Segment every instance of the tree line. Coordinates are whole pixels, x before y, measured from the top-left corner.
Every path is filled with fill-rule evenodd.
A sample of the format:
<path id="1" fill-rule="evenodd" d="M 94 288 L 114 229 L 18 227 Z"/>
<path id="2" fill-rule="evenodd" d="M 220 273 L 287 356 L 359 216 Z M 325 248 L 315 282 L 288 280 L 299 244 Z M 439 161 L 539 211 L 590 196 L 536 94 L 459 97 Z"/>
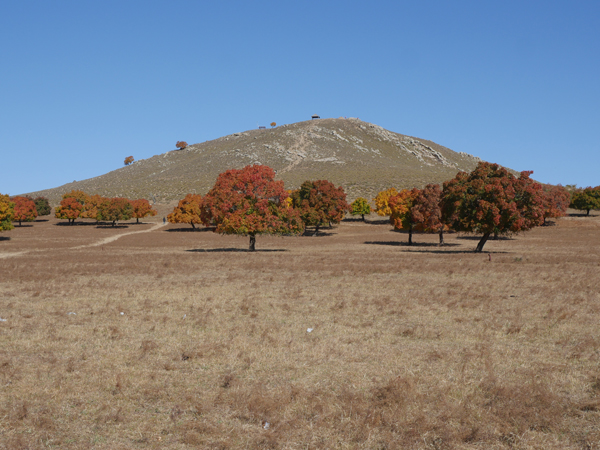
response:
<path id="1" fill-rule="evenodd" d="M 388 216 L 394 229 L 408 231 L 408 245 L 412 244 L 413 232 L 438 233 L 441 245 L 446 231 L 470 232 L 482 234 L 475 251 L 481 252 L 489 237 L 521 232 L 545 224 L 547 219 L 565 216 L 568 207 L 588 211 L 600 208 L 600 186 L 569 190 L 559 185 L 544 185 L 530 179 L 531 171 L 525 171 L 516 176 L 497 164 L 481 162 L 471 173 L 461 172 L 441 185 L 429 184 L 422 189 L 418 188 L 399 190 L 392 188 L 379 192 L 373 200 L 375 205 L 374 211 L 381 216 Z M 364 216 L 371 213 L 371 206 L 368 200 L 361 197 L 348 205 L 344 189 L 326 180 L 305 181 L 297 190 L 286 190 L 282 180 L 275 180 L 275 170 L 265 165 L 252 165 L 239 169 L 231 169 L 219 175 L 214 186 L 206 195 L 187 194 L 167 217 L 169 222 L 212 227 L 215 232 L 250 236 L 249 250 L 255 251 L 256 236 L 261 234 L 294 235 L 305 233 L 310 226 L 316 235 L 321 227 L 339 223 L 347 213 Z M 77 218 L 86 218 L 112 222 L 113 226 L 119 221 L 156 215 L 156 212 L 145 199 L 106 198 L 98 195 L 89 196 L 82 191 L 73 191 L 64 195 L 55 212 L 56 217 L 74 223 Z M 11 229 L 13 221 L 34 220 L 41 209 L 50 212 L 47 200 L 20 197 L 10 198 L 0 195 L 0 229 Z"/>

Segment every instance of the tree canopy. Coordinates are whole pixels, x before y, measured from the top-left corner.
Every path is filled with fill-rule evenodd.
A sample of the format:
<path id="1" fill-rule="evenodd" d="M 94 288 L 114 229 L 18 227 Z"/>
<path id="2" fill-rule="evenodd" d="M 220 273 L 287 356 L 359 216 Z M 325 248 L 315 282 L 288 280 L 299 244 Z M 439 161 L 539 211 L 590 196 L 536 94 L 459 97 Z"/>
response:
<path id="1" fill-rule="evenodd" d="M 600 186 L 595 187 L 587 187 L 583 189 L 579 189 L 573 192 L 571 199 L 570 207 L 574 209 L 587 211 L 588 216 L 591 210 L 600 209 Z"/>
<path id="2" fill-rule="evenodd" d="M 168 222 L 173 223 L 186 223 L 191 224 L 192 228 L 195 228 L 195 224 L 201 224 L 202 220 L 201 216 L 202 212 L 202 207 L 204 203 L 202 196 L 195 194 L 187 194 L 185 198 L 179 201 L 178 205 L 174 209 L 167 217 Z"/>
<path id="3" fill-rule="evenodd" d="M 289 207 L 286 201 L 288 194 L 283 185 L 283 181 L 274 181 L 275 173 L 272 168 L 262 165 L 252 165 L 239 169 L 232 169 L 220 174 L 214 186 L 204 198 L 202 219 L 205 225 L 215 224 L 217 233 L 245 235 L 250 237 L 249 249 L 254 252 L 256 235 L 263 234 L 275 234 L 279 235 L 298 234 L 304 230 L 304 226 L 298 213 L 293 208 Z"/>
<path id="4" fill-rule="evenodd" d="M 12 222 L 13 220 L 15 203 L 11 201 L 8 195 L 4 195 L 0 194 L 0 231 L 9 230 L 13 228 Z"/>
<path id="5" fill-rule="evenodd" d="M 316 228 L 315 233 L 318 232 L 319 227 L 332 223 L 339 223 L 344 218 L 345 214 L 350 208 L 346 201 L 346 195 L 342 187 L 337 187 L 332 183 L 326 180 L 318 180 L 314 181 L 305 181 L 298 190 L 293 191 L 290 195 L 294 209 L 298 210 L 305 226 L 313 226 Z"/>
<path id="6" fill-rule="evenodd" d="M 21 226 L 23 221 L 30 222 L 34 221 L 37 217 L 37 211 L 35 203 L 32 199 L 22 196 L 17 196 L 12 198 L 12 200 L 15 204 L 14 208 L 14 212 L 13 221 L 19 222 L 19 226 Z"/>
<path id="7" fill-rule="evenodd" d="M 367 199 L 363 198 L 364 197 L 359 197 L 352 202 L 350 206 L 350 213 L 353 215 L 361 215 L 363 222 L 365 219 L 365 215 L 371 214 L 371 207 Z"/>
<path id="8" fill-rule="evenodd" d="M 476 248 L 476 252 L 481 252 L 487 240 L 492 233 L 503 234 L 528 230 L 543 223 L 543 203 L 542 186 L 529 178 L 530 172 L 521 172 L 520 176 L 516 177 L 506 169 L 496 164 L 480 162 L 476 168 L 470 173 L 461 172 L 453 179 L 444 183 L 442 198 L 444 216 L 448 218 L 450 227 L 457 231 L 477 232 L 483 235 Z"/>

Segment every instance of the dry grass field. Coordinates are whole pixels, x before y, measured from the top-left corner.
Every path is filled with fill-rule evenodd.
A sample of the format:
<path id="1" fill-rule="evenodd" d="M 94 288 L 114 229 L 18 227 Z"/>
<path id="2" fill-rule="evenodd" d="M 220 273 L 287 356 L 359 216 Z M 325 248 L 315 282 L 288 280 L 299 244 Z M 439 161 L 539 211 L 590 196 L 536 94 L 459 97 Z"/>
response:
<path id="1" fill-rule="evenodd" d="M 600 449 L 600 216 L 586 218 L 573 216 L 513 238 L 487 242 L 484 255 L 471 253 L 477 242 L 469 235 L 447 235 L 447 246 L 437 248 L 435 235 L 415 235 L 416 246 L 405 246 L 406 234 L 392 232 L 388 224 L 348 221 L 315 237 L 258 237 L 256 253 L 246 252 L 248 238 L 224 236 L 171 224 L 156 228 L 154 223 L 99 229 L 95 224 L 65 226 L 52 219 L 0 234 L 0 414 L 0 449 L 184 449 L 188 448 L 375 449 Z"/>

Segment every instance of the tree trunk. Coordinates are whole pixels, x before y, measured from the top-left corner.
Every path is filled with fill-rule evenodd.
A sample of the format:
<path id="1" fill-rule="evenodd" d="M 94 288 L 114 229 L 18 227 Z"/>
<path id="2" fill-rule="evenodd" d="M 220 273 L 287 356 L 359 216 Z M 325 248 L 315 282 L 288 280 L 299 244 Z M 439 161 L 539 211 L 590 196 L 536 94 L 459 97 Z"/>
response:
<path id="1" fill-rule="evenodd" d="M 191 222 L 191 225 L 194 230 L 195 228 L 195 226 L 193 222 Z"/>
<path id="2" fill-rule="evenodd" d="M 249 247 L 249 251 L 255 252 L 255 239 L 256 241 L 255 235 L 250 235 Z"/>
<path id="3" fill-rule="evenodd" d="M 139 218 L 136 218 L 136 224 L 139 224 Z"/>
<path id="4" fill-rule="evenodd" d="M 475 250 L 475 252 L 481 252 L 491 233 L 485 233 L 479 242 Z"/>
<path id="5" fill-rule="evenodd" d="M 23 226 L 22 225 L 21 220 L 19 220 L 19 227 Z"/>
<path id="6" fill-rule="evenodd" d="M 365 218 L 363 213 L 362 216 L 362 221 L 365 222 Z"/>
<path id="7" fill-rule="evenodd" d="M 412 236 L 413 228 L 411 223 L 409 226 L 408 234 L 409 233 L 408 241 L 408 245 L 412 245 Z"/>
<path id="8" fill-rule="evenodd" d="M 587 209 L 587 214 L 585 215 L 589 216 L 590 212 L 590 209 Z"/>
<path id="9" fill-rule="evenodd" d="M 112 223 L 112 227 L 115 227 L 116 223 L 116 221 L 113 221 Z"/>
<path id="10" fill-rule="evenodd" d="M 444 245 L 444 238 L 443 227 L 442 227 L 439 232 L 439 244 L 440 246 Z"/>
<path id="11" fill-rule="evenodd" d="M 498 240 L 498 232 L 494 232 L 493 240 Z"/>
<path id="12" fill-rule="evenodd" d="M 316 225 L 315 230 L 314 236 L 316 236 L 318 233 L 319 229 L 319 225 Z"/>

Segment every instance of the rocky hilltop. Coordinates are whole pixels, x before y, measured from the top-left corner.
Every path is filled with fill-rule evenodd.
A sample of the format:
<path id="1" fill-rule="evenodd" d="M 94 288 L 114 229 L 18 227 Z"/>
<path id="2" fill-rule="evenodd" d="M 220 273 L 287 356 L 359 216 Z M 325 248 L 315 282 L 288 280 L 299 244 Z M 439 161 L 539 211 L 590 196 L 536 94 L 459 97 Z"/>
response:
<path id="1" fill-rule="evenodd" d="M 427 140 L 408 136 L 389 131 L 379 126 L 356 119 L 320 119 L 279 126 L 274 128 L 244 131 L 151 157 L 94 178 L 70 183 L 56 188 L 30 193 L 47 197 L 56 205 L 64 193 L 78 188 L 88 193 L 112 197 L 145 198 L 159 202 L 166 202 L 182 198 L 188 193 L 205 194 L 213 185 L 219 173 L 232 168 L 240 168 L 250 164 L 264 164 L 274 168 L 288 189 L 296 188 L 306 179 L 327 179 L 345 188 L 350 200 L 360 196 L 372 198 L 381 190 L 391 187 L 402 188 L 421 187 L 428 183 L 440 183 L 453 177 L 460 171 L 471 171 L 481 159 L 462 152 L 456 152 Z"/>

